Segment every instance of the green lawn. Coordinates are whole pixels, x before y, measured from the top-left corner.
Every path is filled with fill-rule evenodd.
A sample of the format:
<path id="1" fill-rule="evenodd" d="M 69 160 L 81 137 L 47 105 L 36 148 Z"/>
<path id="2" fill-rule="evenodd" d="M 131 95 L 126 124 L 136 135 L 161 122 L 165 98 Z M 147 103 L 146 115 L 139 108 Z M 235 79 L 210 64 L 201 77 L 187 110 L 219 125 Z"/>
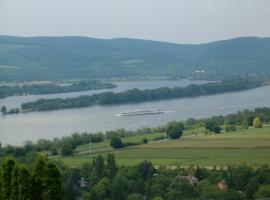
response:
<path id="1" fill-rule="evenodd" d="M 219 134 L 213 134 L 209 135 L 199 134 L 197 136 L 186 133 L 183 139 L 171 141 L 173 140 L 151 142 L 147 144 L 134 146 L 118 150 L 106 149 L 100 152 L 97 148 L 108 148 L 109 144 L 107 141 L 96 145 L 96 153 L 94 150 L 90 156 L 88 151 L 87 154 L 79 154 L 68 157 L 60 157 L 59 160 L 63 161 L 66 165 L 77 166 L 83 164 L 84 162 L 91 161 L 91 157 L 98 154 L 102 154 L 106 155 L 109 151 L 115 154 L 118 164 L 123 165 L 133 165 L 138 163 L 143 160 L 150 160 L 155 165 L 168 165 L 173 166 L 177 165 L 188 166 L 192 165 L 211 166 L 224 166 L 228 164 L 235 164 L 246 163 L 253 166 L 257 166 L 265 164 L 270 164 L 270 127 L 263 127 L 265 128 L 243 130 L 235 132 Z M 136 142 L 141 141 L 144 136 L 135 136 L 133 137 L 125 138 L 124 141 L 131 141 Z M 89 146 L 83 145 L 76 149 L 77 152 L 84 150 Z M 147 135 L 148 139 L 157 137 L 159 134 L 152 134 Z"/>
<path id="2" fill-rule="evenodd" d="M 91 145 L 87 144 L 85 144 L 78 146 L 75 150 L 76 153 L 80 152 L 89 151 L 89 148 L 94 150 L 106 148 L 111 148 L 110 143 L 111 142 L 107 140 L 99 143 L 91 143 Z M 156 138 L 160 137 L 164 135 L 163 133 L 152 133 L 154 134 L 138 135 L 130 137 L 123 138 L 122 141 L 125 142 L 133 142 L 138 143 L 142 142 L 143 138 L 147 138 L 150 141 L 155 139 Z"/>

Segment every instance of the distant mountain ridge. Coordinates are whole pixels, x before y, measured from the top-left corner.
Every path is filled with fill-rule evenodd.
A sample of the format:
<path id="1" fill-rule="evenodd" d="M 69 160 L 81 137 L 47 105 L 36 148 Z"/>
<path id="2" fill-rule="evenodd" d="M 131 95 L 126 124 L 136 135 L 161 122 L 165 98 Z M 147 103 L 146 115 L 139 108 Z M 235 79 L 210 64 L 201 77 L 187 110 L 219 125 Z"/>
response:
<path id="1" fill-rule="evenodd" d="M 159 76 L 176 77 L 182 78 L 203 76 L 204 77 L 218 77 L 226 76 L 258 73 L 263 74 L 270 72 L 270 38 L 245 37 L 202 44 L 177 44 L 146 40 L 122 38 L 114 39 L 99 39 L 75 36 L 59 37 L 26 37 L 0 36 L 0 80 L 45 80 L 83 78 L 90 78 L 94 79 L 105 78 L 134 77 Z M 194 72 L 197 70 L 204 70 L 204 74 Z"/>

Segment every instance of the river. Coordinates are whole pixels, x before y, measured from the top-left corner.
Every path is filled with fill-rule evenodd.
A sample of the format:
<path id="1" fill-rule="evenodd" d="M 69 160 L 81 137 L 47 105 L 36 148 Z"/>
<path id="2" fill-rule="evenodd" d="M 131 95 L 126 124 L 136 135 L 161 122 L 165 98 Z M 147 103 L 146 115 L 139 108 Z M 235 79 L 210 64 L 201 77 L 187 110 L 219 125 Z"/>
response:
<path id="1" fill-rule="evenodd" d="M 270 107 L 270 86 L 267 86 L 239 92 L 235 92 L 191 98 L 186 98 L 166 100 L 142 103 L 120 105 L 102 106 L 96 106 L 85 108 L 60 110 L 55 111 L 24 113 L 14 115 L 0 116 L 0 140 L 2 144 L 11 144 L 15 145 L 20 144 L 27 140 L 35 141 L 40 138 L 50 139 L 54 137 L 61 137 L 76 132 L 91 132 L 111 130 L 119 128 L 123 128 L 132 130 L 144 127 L 156 127 L 167 123 L 174 120 L 184 120 L 190 118 L 201 118 L 216 115 L 233 113 L 248 108 L 250 109 L 258 107 L 266 106 Z M 151 81 L 129 82 L 122 82 L 118 83 L 118 88 L 111 90 L 117 92 L 136 87 L 140 89 L 163 87 L 185 86 L 191 83 L 199 84 L 204 82 L 194 82 L 185 80 L 179 81 Z M 40 98 L 71 97 L 83 94 L 90 94 L 104 91 L 93 91 L 72 93 L 49 95 L 36 95 L 17 97 L 12 97 L 0 100 L 0 106 L 5 105 L 9 107 L 15 107 L 23 102 Z M 150 109 L 157 108 L 169 111 L 163 114 L 123 117 L 116 117 L 116 114 L 127 110 L 136 109 Z"/>

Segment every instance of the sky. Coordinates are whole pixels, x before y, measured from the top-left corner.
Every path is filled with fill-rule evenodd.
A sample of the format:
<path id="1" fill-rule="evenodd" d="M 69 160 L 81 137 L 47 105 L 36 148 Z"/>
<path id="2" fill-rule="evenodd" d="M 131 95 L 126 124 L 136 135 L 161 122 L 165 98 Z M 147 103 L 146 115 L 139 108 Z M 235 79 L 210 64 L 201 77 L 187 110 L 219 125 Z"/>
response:
<path id="1" fill-rule="evenodd" d="M 171 42 L 176 43 L 202 43 L 238 37 L 247 36 L 270 37 L 270 0 L 0 0 L 0 35 L 33 36 L 84 36 L 100 38 L 117 38 L 122 37 L 146 39 Z"/>

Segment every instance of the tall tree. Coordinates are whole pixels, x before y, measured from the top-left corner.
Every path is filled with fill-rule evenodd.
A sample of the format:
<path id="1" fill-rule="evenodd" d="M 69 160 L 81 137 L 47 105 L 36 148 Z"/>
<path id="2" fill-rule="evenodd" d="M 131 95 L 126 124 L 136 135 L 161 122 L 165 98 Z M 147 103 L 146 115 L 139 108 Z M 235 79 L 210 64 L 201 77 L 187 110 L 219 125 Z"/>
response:
<path id="1" fill-rule="evenodd" d="M 32 189 L 31 184 L 31 178 L 30 174 L 26 168 L 27 167 L 23 166 L 19 168 L 18 173 L 18 200 L 31 200 Z"/>
<path id="2" fill-rule="evenodd" d="M 112 190 L 111 199 L 114 200 L 126 200 L 127 195 L 126 190 L 127 192 L 127 179 L 125 177 L 118 173 L 116 177 L 113 180 L 112 186 Z"/>
<path id="3" fill-rule="evenodd" d="M 111 196 L 111 184 L 110 180 L 106 177 L 105 177 L 101 179 L 93 188 L 91 192 L 91 195 L 90 200 L 105 200 L 110 198 Z"/>
<path id="4" fill-rule="evenodd" d="M 33 199 L 42 199 L 42 197 L 44 190 L 44 186 L 43 181 L 45 174 L 45 168 L 46 164 L 45 159 L 41 156 L 39 156 L 33 170 L 32 179 L 33 194 L 32 192 Z"/>
<path id="5" fill-rule="evenodd" d="M 60 172 L 57 167 L 53 162 L 47 162 L 46 165 L 45 169 L 44 182 L 43 181 L 44 185 L 43 199 L 46 200 L 62 200 L 63 198 L 63 193 L 61 176 Z"/>
<path id="6" fill-rule="evenodd" d="M 109 153 L 106 158 L 106 159 L 107 164 L 108 176 L 111 181 L 115 176 L 117 172 L 117 166 L 115 161 L 115 157 L 114 154 Z"/>
<path id="7" fill-rule="evenodd" d="M 67 171 L 66 174 L 63 175 L 65 180 L 64 181 L 64 186 L 65 196 L 66 200 L 71 200 L 76 199 L 81 195 L 80 190 L 80 179 L 81 181 L 80 174 L 80 170 L 76 168 L 75 169 L 71 169 L 71 171 Z"/>
<path id="8" fill-rule="evenodd" d="M 97 183 L 100 179 L 104 177 L 104 167 L 105 169 L 104 158 L 100 155 L 96 157 L 94 157 L 93 162 L 93 166 L 91 174 L 91 184 L 93 184 Z"/>
<path id="9" fill-rule="evenodd" d="M 18 176 L 19 167 L 17 165 L 15 166 L 14 167 L 12 172 L 12 176 L 11 189 L 12 187 L 11 192 L 11 198 L 9 199 L 13 200 L 17 200 L 19 199 L 19 195 Z"/>
<path id="10" fill-rule="evenodd" d="M 10 199 L 11 195 L 11 191 L 12 173 L 13 169 L 15 165 L 16 164 L 14 159 L 10 158 L 6 158 L 3 162 L 3 163 L 1 167 L 1 189 L 2 199 Z"/>
<path id="11" fill-rule="evenodd" d="M 138 167 L 138 171 L 141 176 L 144 180 L 146 180 L 152 177 L 156 171 L 151 162 L 144 160 L 146 161 L 141 161 L 143 162 L 139 163 Z"/>

